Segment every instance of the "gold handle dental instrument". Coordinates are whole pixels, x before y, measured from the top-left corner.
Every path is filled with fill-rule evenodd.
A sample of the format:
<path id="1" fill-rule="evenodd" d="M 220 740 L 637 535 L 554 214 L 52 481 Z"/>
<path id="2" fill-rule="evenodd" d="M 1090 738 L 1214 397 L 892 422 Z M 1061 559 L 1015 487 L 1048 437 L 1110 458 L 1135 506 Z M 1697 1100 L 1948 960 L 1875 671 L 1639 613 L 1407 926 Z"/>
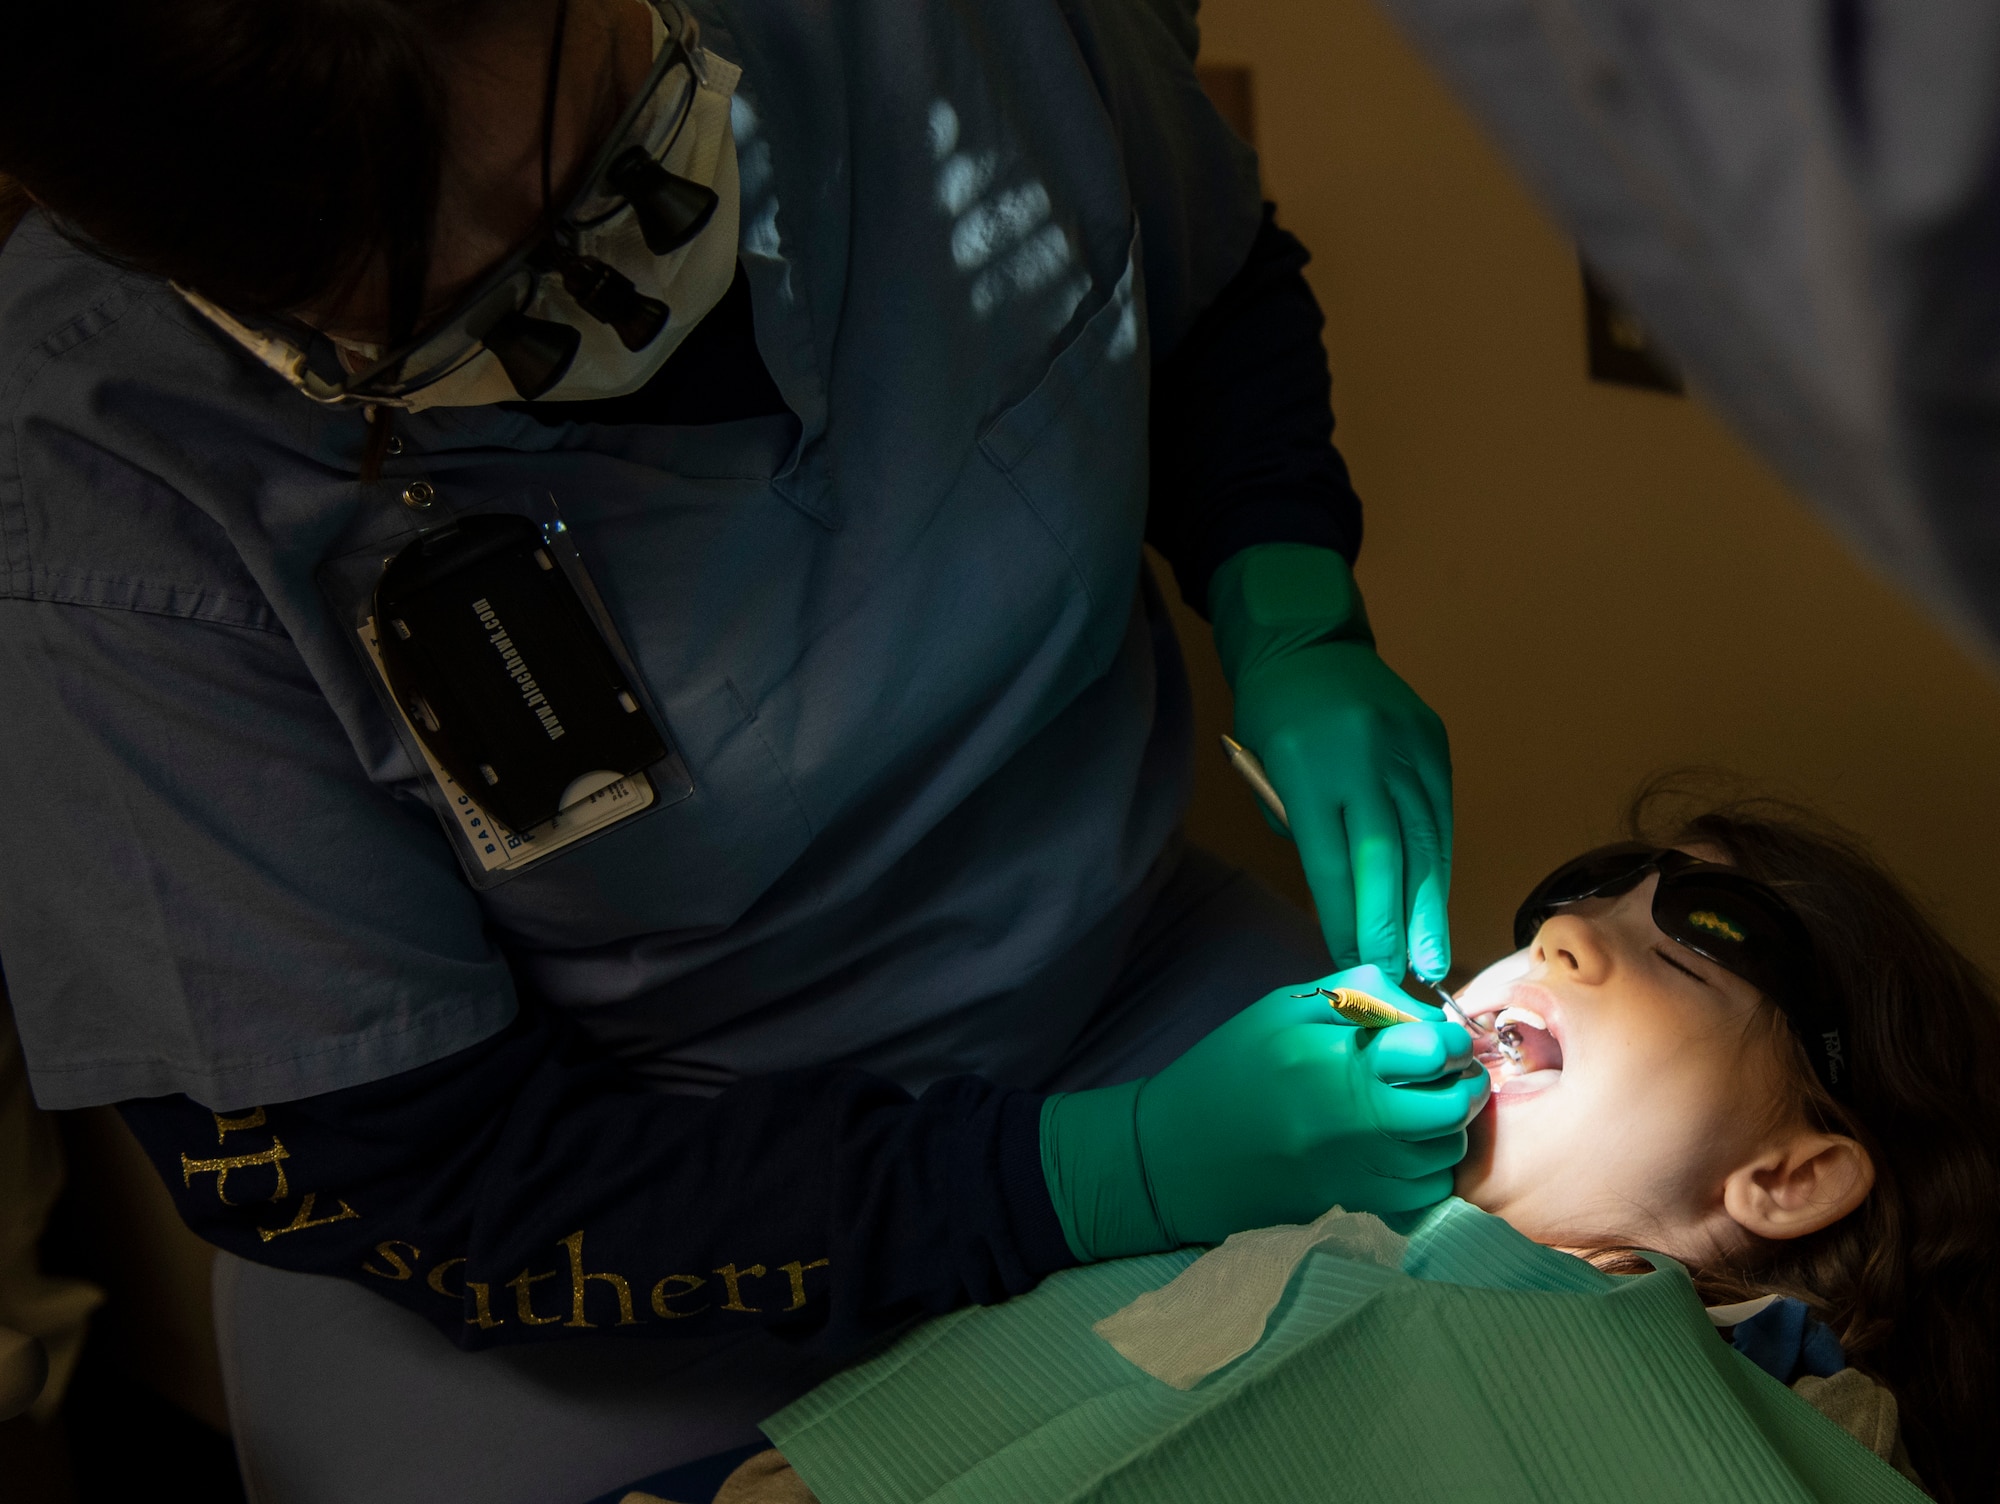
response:
<path id="1" fill-rule="evenodd" d="M 1280 825 L 1289 832 L 1290 826 L 1284 803 L 1269 778 L 1259 758 L 1252 752 L 1227 734 L 1222 734 L 1220 739 L 1223 750 L 1232 767 L 1246 782 Z"/>
<path id="2" fill-rule="evenodd" d="M 1323 996 L 1341 1017 L 1351 1023 L 1364 1028 L 1378 1028 L 1404 1022 L 1424 1022 L 1420 1017 L 1357 989 L 1345 988 L 1316 988 L 1310 991 L 1293 995 L 1299 997 Z"/>

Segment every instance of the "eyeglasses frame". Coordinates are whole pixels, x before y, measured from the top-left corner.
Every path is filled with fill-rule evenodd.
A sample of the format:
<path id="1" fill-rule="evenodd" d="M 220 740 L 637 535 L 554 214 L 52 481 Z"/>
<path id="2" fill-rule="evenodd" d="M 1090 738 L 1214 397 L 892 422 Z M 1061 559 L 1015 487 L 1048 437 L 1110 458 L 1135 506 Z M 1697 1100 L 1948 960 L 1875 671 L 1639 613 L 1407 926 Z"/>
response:
<path id="1" fill-rule="evenodd" d="M 546 271 L 533 263 L 551 244 L 560 244 L 564 236 L 597 227 L 630 206 L 630 200 L 585 220 L 576 213 L 601 188 L 606 175 L 630 144 L 626 137 L 677 65 L 685 63 L 689 76 L 677 117 L 655 159 L 670 152 L 690 118 L 696 93 L 708 80 L 701 49 L 688 45 L 697 28 L 692 14 L 673 0 L 647 0 L 668 26 L 669 37 L 562 212 L 539 221 L 537 233 L 503 257 L 453 303 L 359 373 L 331 382 L 310 368 L 307 350 L 244 320 L 183 285 L 172 284 L 182 298 L 310 400 L 323 406 L 406 405 L 408 394 L 440 382 L 475 358 L 485 347 L 477 336 L 462 354 L 414 382 L 370 386 L 473 312 L 524 270 L 528 276 L 527 293 L 512 305 L 512 313 L 531 307 Z M 322 332 L 299 324 L 308 345 Z"/>
<path id="2" fill-rule="evenodd" d="M 1564 863 L 1539 882 L 1517 910 L 1513 927 L 1517 950 L 1530 944 L 1543 923 L 1559 909 L 1595 897 L 1617 897 L 1638 887 L 1650 873 L 1660 876 L 1650 905 L 1654 924 L 1675 943 L 1753 985 L 1782 1012 L 1805 1049 L 1819 1079 L 1837 1096 L 1844 1095 L 1850 1078 L 1846 1050 L 1847 1020 L 1822 981 L 1810 936 L 1795 910 L 1770 886 L 1730 866 L 1706 861 L 1685 852 L 1632 841 L 1596 848 Z M 1713 947 L 1669 929 L 1659 910 L 1663 897 L 1682 880 L 1691 877 L 1749 898 L 1776 926 L 1786 953 L 1774 960 L 1774 967 L 1786 975 L 1781 985 L 1748 976 Z M 1631 857 L 1631 866 L 1567 898 L 1551 898 L 1550 891 L 1561 877 L 1595 858 L 1606 859 L 1622 854 Z"/>

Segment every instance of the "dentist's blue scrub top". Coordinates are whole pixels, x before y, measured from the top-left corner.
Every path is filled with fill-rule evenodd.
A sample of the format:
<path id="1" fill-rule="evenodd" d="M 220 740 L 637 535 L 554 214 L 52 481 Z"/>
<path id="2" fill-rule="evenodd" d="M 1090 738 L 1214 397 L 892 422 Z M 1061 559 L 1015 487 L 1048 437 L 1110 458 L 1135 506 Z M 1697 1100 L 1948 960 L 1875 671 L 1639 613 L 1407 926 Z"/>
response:
<path id="1" fill-rule="evenodd" d="M 1131 902 L 1178 821 L 1188 758 L 1178 679 L 1137 591 L 1146 512 L 1148 370 L 1241 265 L 1260 223 L 1255 163 L 1198 92 L 1190 10 L 1172 0 L 1024 0 L 1000 6 L 702 4 L 703 42 L 745 70 L 734 117 L 744 190 L 740 254 L 754 293 L 757 345 L 791 413 L 697 428 L 544 423 L 497 407 L 412 415 L 379 484 L 358 482 L 364 419 L 308 404 L 198 320 L 165 285 L 94 260 L 31 217 L 0 256 L 0 754 L 14 798 L 0 829 L 0 950 L 40 1102 L 55 1109 L 182 1092 L 211 1107 L 290 1101 L 409 1071 L 496 1034 L 516 1013 L 516 975 L 655 1078 L 710 1084 L 801 1065 L 855 1064 L 912 1086 L 958 1072 L 1029 1081 L 1075 1039 L 1082 1002 L 1023 1011 L 1017 994 Z M 417 479 L 436 488 L 435 516 L 551 492 L 690 773 L 695 791 L 482 892 L 464 880 L 321 581 L 330 560 L 393 553 L 418 525 L 400 495 Z"/>

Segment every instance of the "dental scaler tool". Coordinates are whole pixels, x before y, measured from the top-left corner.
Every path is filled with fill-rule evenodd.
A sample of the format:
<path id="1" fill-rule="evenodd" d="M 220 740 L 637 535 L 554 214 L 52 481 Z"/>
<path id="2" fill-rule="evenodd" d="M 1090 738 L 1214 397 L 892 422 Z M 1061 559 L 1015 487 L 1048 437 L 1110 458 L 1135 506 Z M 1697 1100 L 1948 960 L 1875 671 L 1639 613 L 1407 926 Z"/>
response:
<path id="1" fill-rule="evenodd" d="M 1489 1051 L 1497 1053 L 1517 1068 L 1522 1067 L 1523 1059 L 1515 1031 L 1479 1021 L 1471 1014 L 1437 982 L 1415 977 L 1416 985 L 1428 991 L 1448 1017 L 1462 1025 L 1475 1039 L 1476 1062 L 1464 1072 L 1468 1077 L 1486 1068 L 1477 1061 L 1486 1058 Z M 1405 982 L 1405 990 L 1411 990 L 1411 983 Z"/>
<path id="2" fill-rule="evenodd" d="M 1323 996 L 1341 1017 L 1351 1023 L 1364 1028 L 1378 1028 L 1405 1022 L 1423 1022 L 1421 1018 L 1367 993 L 1351 988 L 1316 988 L 1310 991 L 1293 995 L 1299 997 Z"/>
<path id="3" fill-rule="evenodd" d="M 1491 1026 L 1478 1022 L 1462 1008 L 1454 998 L 1438 983 L 1417 977 L 1416 981 L 1419 986 L 1432 994 L 1437 1005 L 1453 1020 L 1459 1023 L 1475 1036 L 1496 1034 Z"/>
<path id="4" fill-rule="evenodd" d="M 1487 1035 L 1492 1043 L 1477 1048 L 1491 1048 L 1517 1068 L 1524 1064 L 1517 1031 L 1511 1026 L 1498 1026 L 1478 1021 L 1469 1013 L 1437 983 L 1417 978 L 1418 984 L 1433 994 L 1438 1004 L 1450 1018 L 1458 1022 L 1476 1038 Z"/>
<path id="5" fill-rule="evenodd" d="M 1223 733 L 1220 738 L 1223 750 L 1233 769 L 1244 779 L 1280 826 L 1289 831 L 1290 825 L 1284 804 L 1257 755 L 1228 735 Z"/>
<path id="6" fill-rule="evenodd" d="M 1391 1023 L 1423 1021 L 1415 1016 L 1355 989 L 1316 989 L 1296 996 L 1325 996 L 1341 1016 L 1362 1027 L 1381 1027 Z M 1226 733 L 1220 736 L 1221 746 L 1232 768 L 1242 777 L 1277 822 L 1289 832 L 1290 824 L 1284 804 L 1257 755 Z M 1434 995 L 1437 1006 L 1476 1037 L 1482 1035 L 1494 1036 L 1502 1053 L 1518 1063 L 1518 1052 L 1490 1026 L 1475 1021 L 1440 985 L 1419 977 L 1417 981 Z"/>

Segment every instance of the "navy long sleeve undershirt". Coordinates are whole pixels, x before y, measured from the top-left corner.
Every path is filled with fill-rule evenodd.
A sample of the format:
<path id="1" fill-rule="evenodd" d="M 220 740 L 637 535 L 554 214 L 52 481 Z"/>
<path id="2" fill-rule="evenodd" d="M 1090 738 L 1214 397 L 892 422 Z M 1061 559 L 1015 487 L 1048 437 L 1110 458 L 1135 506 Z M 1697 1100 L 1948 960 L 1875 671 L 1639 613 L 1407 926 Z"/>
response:
<path id="1" fill-rule="evenodd" d="M 120 1108 L 197 1234 L 252 1261 L 354 1279 L 424 1316 L 468 1348 L 602 1329 L 638 1335 L 706 1335 L 753 1323 L 809 1337 L 843 1354 L 913 1317 L 1010 1297 L 1073 1261 L 1041 1176 L 1038 1097 L 962 1076 L 936 1084 L 919 1099 L 857 1070 L 808 1070 L 748 1080 L 710 1098 L 660 1094 L 589 1048 L 555 1008 L 527 1000 L 503 1034 L 416 1071 L 299 1101 L 215 1113 L 183 1096 L 125 1102 Z M 1268 212 L 1243 270 L 1154 374 L 1150 540 L 1165 554 L 1198 611 L 1214 567 L 1244 546 L 1277 541 L 1313 543 L 1355 556 L 1361 510 L 1334 446 L 1320 312 L 1301 274 L 1307 253 Z M 645 389 L 607 402 L 522 405 L 542 422 L 702 423 L 778 411 L 783 403 L 756 350 L 748 286 L 742 278 Z"/>
<path id="2" fill-rule="evenodd" d="M 241 1257 L 284 1268 L 354 1278 L 430 1320 L 466 1348 L 541 1339 L 592 1328 L 641 1335 L 709 1335 L 751 1324 L 816 1338 L 842 1354 L 913 1317 L 1002 1299 L 1073 1263 L 1039 1168 L 1039 1097 L 963 1076 L 938 1083 L 916 1100 L 892 1084 L 851 1069 L 808 1070 L 749 1079 L 712 1098 L 662 1094 L 591 1050 L 555 1009 L 529 1003 L 502 1034 L 413 1072 L 299 1101 L 218 1114 L 179 1096 L 119 1104 L 194 1232 Z"/>
<path id="3" fill-rule="evenodd" d="M 1334 439 L 1330 373 L 1321 334 L 1325 319 L 1302 271 L 1310 256 L 1303 245 L 1277 224 L 1270 204 L 1245 266 L 1154 372 L 1151 412 L 1151 486 L 1147 539 L 1171 564 L 1186 603 L 1205 616 L 1208 583 L 1219 564 L 1249 545 L 1294 541 L 1334 549 L 1353 564 L 1362 540 L 1362 508 Z"/>

